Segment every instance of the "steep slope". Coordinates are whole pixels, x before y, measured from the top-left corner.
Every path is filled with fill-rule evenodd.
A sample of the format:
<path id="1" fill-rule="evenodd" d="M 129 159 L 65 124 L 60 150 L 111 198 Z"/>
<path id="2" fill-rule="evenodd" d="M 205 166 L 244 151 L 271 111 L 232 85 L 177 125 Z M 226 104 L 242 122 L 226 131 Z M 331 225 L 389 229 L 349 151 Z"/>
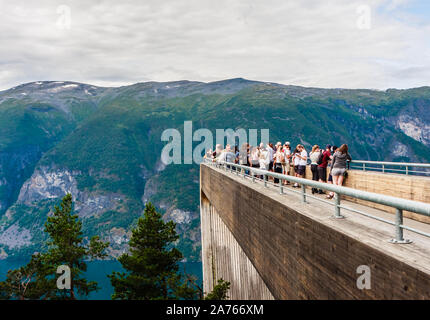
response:
<path id="1" fill-rule="evenodd" d="M 97 94 L 97 87 L 67 82 L 39 82 L 37 83 L 25 84 L 0 93 L 0 216 L 15 201 L 22 185 L 31 175 L 36 164 L 44 153 L 55 145 L 70 133 L 77 124 L 94 110 L 96 105 L 93 99 Z"/>

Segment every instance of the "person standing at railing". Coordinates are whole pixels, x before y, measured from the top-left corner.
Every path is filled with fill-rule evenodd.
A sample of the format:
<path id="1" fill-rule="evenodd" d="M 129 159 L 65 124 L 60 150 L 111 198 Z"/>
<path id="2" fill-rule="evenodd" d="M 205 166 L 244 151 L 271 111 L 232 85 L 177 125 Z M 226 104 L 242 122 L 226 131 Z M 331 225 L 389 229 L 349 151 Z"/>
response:
<path id="1" fill-rule="evenodd" d="M 211 160 L 213 160 L 213 153 L 212 149 L 208 149 L 205 154 L 204 157 L 204 159 Z"/>
<path id="2" fill-rule="evenodd" d="M 269 167 L 270 160 L 269 158 L 269 154 L 267 148 L 263 146 L 265 145 L 262 143 L 260 144 L 259 155 L 259 159 L 260 169 L 263 170 L 267 171 Z M 259 178 L 263 178 L 262 176 Z M 265 178 L 267 179 L 267 175 Z"/>
<path id="3" fill-rule="evenodd" d="M 319 182 L 327 183 L 327 172 L 328 162 L 330 161 L 331 157 L 331 145 L 327 145 L 325 151 L 322 152 L 322 154 L 318 160 L 318 174 Z M 326 193 L 322 190 L 317 191 L 320 195 Z"/>
<path id="4" fill-rule="evenodd" d="M 269 163 L 269 167 L 268 169 L 269 171 L 273 171 L 274 154 L 275 152 L 274 148 L 272 143 L 267 143 L 266 148 L 269 154 L 268 156 L 270 161 Z"/>
<path id="5" fill-rule="evenodd" d="M 221 154 L 223 151 L 223 149 L 221 144 L 217 144 L 215 150 L 213 154 L 213 158 L 216 160 Z"/>
<path id="6" fill-rule="evenodd" d="M 283 149 L 284 157 L 284 163 L 282 164 L 283 170 L 283 174 L 288 175 L 290 174 L 291 149 L 290 142 L 285 142 Z M 285 186 L 286 185 L 290 183 L 288 181 L 284 181 Z"/>
<path id="7" fill-rule="evenodd" d="M 352 159 L 348 152 L 348 145 L 344 144 L 338 149 L 337 149 L 333 156 L 330 172 L 333 178 L 333 184 L 335 185 L 342 186 L 347 169 L 347 162 L 352 160 Z M 334 197 L 334 193 L 332 191 L 327 197 L 330 199 Z"/>
<path id="8" fill-rule="evenodd" d="M 309 155 L 311 162 L 311 168 L 312 176 L 312 180 L 317 181 L 318 181 L 318 161 L 320 157 L 321 151 L 320 153 L 320 149 L 318 145 L 314 145 Z M 317 188 L 312 188 L 312 194 L 319 192 Z"/>
<path id="9" fill-rule="evenodd" d="M 276 152 L 274 155 L 274 172 L 281 174 L 282 174 L 282 163 L 285 162 L 285 158 L 284 154 L 282 150 L 282 144 L 279 144 Z M 275 185 L 279 183 L 279 179 L 275 177 L 274 181 Z"/>
<path id="10" fill-rule="evenodd" d="M 243 143 L 239 152 L 239 156 L 238 161 L 239 165 L 245 166 L 249 166 L 249 162 L 248 161 L 249 158 L 248 153 L 248 145 L 247 143 Z M 246 169 L 244 173 L 242 168 L 242 173 L 249 174 L 249 171 L 247 170 Z"/>
<path id="11" fill-rule="evenodd" d="M 295 155 L 298 164 L 297 167 L 296 176 L 300 178 L 304 178 L 306 169 L 308 154 L 304 147 L 304 146 L 299 144 L 297 149 L 298 151 Z M 299 185 L 297 183 L 293 186 L 295 187 L 299 187 Z"/>
<path id="12" fill-rule="evenodd" d="M 217 162 L 221 164 L 225 162 L 226 163 L 235 163 L 235 154 L 233 153 L 229 144 L 227 144 L 226 148 L 221 151 L 221 152 L 216 159 Z M 227 169 L 231 167 L 227 165 Z"/>
<path id="13" fill-rule="evenodd" d="M 294 151 L 292 156 L 292 160 L 294 168 L 294 173 L 295 177 L 299 177 L 298 170 L 299 172 L 299 167 L 300 157 L 299 159 L 300 151 L 300 145 L 297 145 Z M 293 186 L 294 188 L 299 187 L 297 182 Z"/>
<path id="14" fill-rule="evenodd" d="M 331 150 L 330 161 L 329 160 L 330 164 L 330 169 L 332 165 L 333 156 L 336 151 L 339 148 L 336 146 L 332 146 Z M 329 184 L 333 184 L 333 178 L 331 174 L 331 168 L 329 172 L 328 182 Z"/>
<path id="15" fill-rule="evenodd" d="M 230 163 L 235 163 L 235 154 L 231 148 L 231 147 L 228 143 L 224 152 L 225 154 L 225 162 Z"/>
<path id="16" fill-rule="evenodd" d="M 300 155 L 297 156 L 300 158 L 299 163 L 299 177 L 302 178 L 305 176 L 306 166 L 307 164 L 308 154 L 304 146 L 302 145 L 300 145 Z"/>
<path id="17" fill-rule="evenodd" d="M 240 149 L 238 163 L 241 165 L 245 166 L 249 166 L 248 157 L 248 147 L 247 143 L 243 143 Z"/>
<path id="18" fill-rule="evenodd" d="M 218 151 L 217 154 L 215 158 L 215 160 L 218 164 L 222 164 L 222 163 L 226 162 L 226 149 L 222 149 L 219 153 Z M 217 148 L 218 150 L 218 146 L 217 144 Z"/>
<path id="19" fill-rule="evenodd" d="M 240 155 L 239 148 L 236 144 L 234 148 L 235 160 L 235 164 L 239 164 L 239 159 Z"/>
<path id="20" fill-rule="evenodd" d="M 252 147 L 252 146 L 250 147 L 249 162 L 251 167 L 255 168 L 259 168 L 259 151 L 257 147 Z"/>

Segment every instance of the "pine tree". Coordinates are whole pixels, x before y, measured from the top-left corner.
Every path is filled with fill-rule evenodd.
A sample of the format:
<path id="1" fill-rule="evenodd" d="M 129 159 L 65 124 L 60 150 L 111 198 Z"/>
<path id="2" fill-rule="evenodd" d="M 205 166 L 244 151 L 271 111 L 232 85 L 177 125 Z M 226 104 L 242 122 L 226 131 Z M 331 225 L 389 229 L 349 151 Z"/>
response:
<path id="1" fill-rule="evenodd" d="M 44 276 L 48 275 L 50 268 L 44 263 L 42 255 L 38 254 L 34 254 L 28 264 L 15 270 L 9 270 L 5 281 L 0 282 L 0 299 L 17 299 L 21 300 L 28 299 L 38 299 L 44 295 L 49 289 L 49 280 Z"/>
<path id="2" fill-rule="evenodd" d="M 109 244 L 101 242 L 98 236 L 91 238 L 88 245 L 84 244 L 84 239 L 82 231 L 82 224 L 77 215 L 72 214 L 73 209 L 72 197 L 69 193 L 62 200 L 60 207 L 56 206 L 52 216 L 48 217 L 45 227 L 45 232 L 47 232 L 50 238 L 48 242 L 48 251 L 44 253 L 33 255 L 30 262 L 26 265 L 16 270 L 9 271 L 6 280 L 0 283 L 0 288 L 6 292 L 6 298 L 17 299 L 76 299 L 76 294 L 87 296 L 89 293 L 98 289 L 96 282 L 86 280 L 82 275 L 87 269 L 86 259 L 101 259 L 105 257 L 104 251 Z M 57 288 L 57 268 L 62 265 L 68 266 L 71 271 L 71 290 L 61 290 Z"/>
<path id="3" fill-rule="evenodd" d="M 213 289 L 213 291 L 208 294 L 205 298 L 205 300 L 226 300 L 229 298 L 227 294 L 231 284 L 227 281 L 225 281 L 221 278 L 222 279 L 219 279 L 217 284 Z"/>
<path id="4" fill-rule="evenodd" d="M 113 272 L 109 277 L 114 288 L 114 293 L 111 299 L 151 300 L 166 299 L 196 299 L 197 291 L 191 288 L 179 272 L 179 263 L 183 257 L 181 252 L 177 249 L 173 247 L 173 243 L 179 238 L 175 230 L 176 225 L 173 221 L 163 222 L 161 214 L 157 213 L 153 204 L 149 203 L 145 206 L 144 217 L 139 218 L 137 226 L 132 232 L 132 236 L 130 242 L 130 253 L 122 255 L 118 260 L 126 271 L 121 273 L 117 272 Z"/>

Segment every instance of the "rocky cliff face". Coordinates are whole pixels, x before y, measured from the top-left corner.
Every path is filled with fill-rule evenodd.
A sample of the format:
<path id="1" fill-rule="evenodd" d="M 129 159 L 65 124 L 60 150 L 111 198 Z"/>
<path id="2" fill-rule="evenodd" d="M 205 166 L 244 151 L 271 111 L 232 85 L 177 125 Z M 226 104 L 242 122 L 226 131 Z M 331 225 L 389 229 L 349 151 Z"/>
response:
<path id="1" fill-rule="evenodd" d="M 76 177 L 80 175 L 80 172 L 52 167 L 41 166 L 37 168 L 31 177 L 23 184 L 15 205 L 10 207 L 1 221 L 0 219 L 0 246 L 2 246 L 0 259 L 5 258 L 25 248 L 30 247 L 37 247 L 37 242 L 43 239 L 43 226 L 46 218 L 40 218 L 36 208 L 43 207 L 47 201 L 51 205 L 47 209 L 46 214 L 52 213 L 53 205 L 60 199 L 70 192 L 74 198 L 74 209 L 81 219 L 88 219 L 92 217 L 100 216 L 104 213 L 118 207 L 125 197 L 121 194 L 92 192 L 79 190 Z M 102 236 L 105 241 L 109 241 L 111 245 L 108 251 L 112 257 L 116 257 L 125 252 L 128 248 L 127 244 L 130 236 L 126 230 L 113 227 L 111 230 L 106 230 Z M 27 228 L 27 221 L 33 221 L 31 228 Z"/>
<path id="2" fill-rule="evenodd" d="M 35 209 L 47 202 L 53 204 L 69 193 L 73 195 L 74 205 L 74 210 L 83 221 L 85 225 L 97 221 L 95 228 L 103 231 L 98 233 L 104 241 L 109 242 L 108 255 L 117 258 L 128 250 L 128 242 L 131 236 L 130 226 L 125 227 L 118 227 L 108 219 L 103 216 L 109 212 L 115 212 L 119 215 L 128 213 L 123 204 L 129 200 L 126 196 L 119 193 L 100 192 L 93 192 L 86 190 L 79 190 L 78 185 L 78 179 L 82 172 L 56 168 L 54 164 L 52 167 L 44 166 L 38 167 L 30 178 L 24 182 L 15 205 L 8 209 L 2 223 L 0 220 L 0 247 L 2 251 L 0 259 L 8 257 L 8 253 L 19 252 L 24 248 L 35 246 L 42 235 L 44 219 L 32 218 Z M 193 242 L 193 249 L 198 251 L 200 240 L 200 232 L 195 228 L 190 228 L 191 223 L 198 218 L 198 212 L 179 210 L 175 205 L 159 202 L 158 207 L 165 210 L 164 219 L 174 221 L 177 225 L 177 230 L 187 239 Z M 146 204 L 157 192 L 157 179 L 151 179 L 151 173 L 146 171 L 144 176 L 148 178 L 142 200 Z M 29 230 L 23 220 L 38 220 Z M 52 205 L 47 212 L 52 212 Z"/>
<path id="3" fill-rule="evenodd" d="M 17 195 L 23 183 L 32 173 L 37 162 L 41 156 L 41 151 L 39 147 L 35 146 L 24 147 L 16 148 L 0 151 L 0 216 L 6 211 L 8 207 L 12 205 L 16 200 Z"/>
<path id="4" fill-rule="evenodd" d="M 421 118 L 415 117 L 408 115 L 401 115 L 398 119 L 396 124 L 398 128 L 408 136 L 419 142 L 420 142 L 430 147 L 430 122 L 424 122 Z"/>
<path id="5" fill-rule="evenodd" d="M 17 203 L 22 203 L 30 205 L 39 201 L 49 199 L 59 199 L 63 197 L 68 193 L 72 194 L 75 206 L 75 210 L 81 218 L 86 216 L 86 218 L 103 213 L 116 207 L 123 196 L 119 194 L 107 193 L 99 194 L 82 191 L 78 189 L 76 177 L 82 173 L 78 172 L 73 172 L 66 169 L 55 169 L 47 167 L 40 167 L 35 172 L 30 179 L 26 181 L 20 191 Z"/>
<path id="6" fill-rule="evenodd" d="M 37 169 L 30 179 L 25 182 L 20 191 L 18 199 L 18 202 L 29 204 L 45 199 L 55 199 L 70 193 L 76 197 L 78 192 L 76 179 L 73 176 L 79 173 L 73 173 L 67 170 L 54 170 L 48 167 L 42 167 Z"/>

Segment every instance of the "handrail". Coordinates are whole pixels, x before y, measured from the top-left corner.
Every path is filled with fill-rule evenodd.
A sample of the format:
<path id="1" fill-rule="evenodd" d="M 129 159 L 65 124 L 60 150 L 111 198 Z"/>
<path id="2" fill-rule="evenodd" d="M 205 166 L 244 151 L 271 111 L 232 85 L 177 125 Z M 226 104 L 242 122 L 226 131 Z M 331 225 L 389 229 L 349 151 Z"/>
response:
<path id="1" fill-rule="evenodd" d="M 373 218 L 395 226 L 395 238 L 389 241 L 393 243 L 410 243 L 411 241 L 403 238 L 403 229 L 411 231 L 425 236 L 430 237 L 430 234 L 403 225 L 403 212 L 404 210 L 427 216 L 430 216 L 430 204 L 416 201 L 389 196 L 342 186 L 338 186 L 306 179 L 285 175 L 264 170 L 241 165 L 233 163 L 221 162 L 214 162 L 205 158 L 205 163 L 217 166 L 233 172 L 233 167 L 237 175 L 241 174 L 244 178 L 247 176 L 246 171 L 250 173 L 249 175 L 255 183 L 256 176 L 263 176 L 265 186 L 267 186 L 267 181 L 266 177 L 271 177 L 279 179 L 279 186 L 280 194 L 283 194 L 283 181 L 287 181 L 301 185 L 301 193 L 303 202 L 306 203 L 307 196 L 327 203 L 327 201 L 317 197 L 306 194 L 306 186 L 333 192 L 335 195 L 335 218 L 345 218 L 340 213 L 341 208 Z M 387 220 L 366 213 L 359 210 L 341 206 L 340 199 L 341 195 L 352 197 L 358 199 L 392 207 L 396 209 L 395 222 L 391 222 Z M 289 191 L 298 192 L 293 190 Z"/>
<path id="2" fill-rule="evenodd" d="M 412 168 L 426 168 L 430 169 L 430 163 L 415 163 L 399 162 L 379 161 L 357 160 L 353 160 L 348 162 L 348 166 L 352 169 L 359 169 L 365 171 L 367 170 L 382 171 L 383 173 L 388 172 L 404 172 L 407 176 L 411 173 L 424 174 L 430 174 L 430 171 L 424 170 L 416 171 L 418 170 L 412 170 Z M 358 166 L 350 166 L 355 164 Z M 391 167 L 398 167 L 396 168 L 389 168 Z"/>
<path id="3" fill-rule="evenodd" d="M 354 163 L 359 163 L 374 164 L 385 165 L 400 166 L 419 167 L 423 167 L 430 168 L 430 164 L 426 163 L 416 163 L 398 162 L 378 161 L 358 160 L 352 160 L 349 162 Z"/>

